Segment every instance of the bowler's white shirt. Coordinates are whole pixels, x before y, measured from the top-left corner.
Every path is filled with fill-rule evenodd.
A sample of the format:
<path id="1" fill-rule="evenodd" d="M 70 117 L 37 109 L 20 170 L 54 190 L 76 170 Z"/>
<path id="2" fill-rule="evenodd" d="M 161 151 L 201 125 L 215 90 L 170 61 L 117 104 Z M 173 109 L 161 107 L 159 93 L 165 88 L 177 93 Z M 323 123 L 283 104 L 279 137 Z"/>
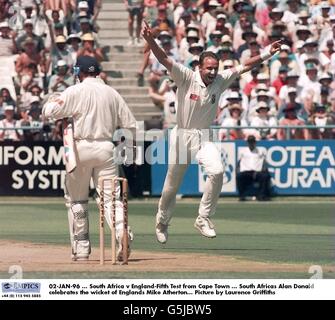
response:
<path id="1" fill-rule="evenodd" d="M 233 68 L 224 70 L 221 74 L 218 74 L 214 82 L 206 87 L 201 78 L 199 71 L 193 71 L 180 64 L 174 62 L 171 72 L 171 76 L 178 88 L 177 93 L 177 102 L 178 107 L 177 112 L 177 124 L 179 128 L 190 129 L 208 129 L 215 119 L 220 96 L 223 91 L 228 88 L 233 81 L 238 77 L 242 69 L 243 68 Z"/>

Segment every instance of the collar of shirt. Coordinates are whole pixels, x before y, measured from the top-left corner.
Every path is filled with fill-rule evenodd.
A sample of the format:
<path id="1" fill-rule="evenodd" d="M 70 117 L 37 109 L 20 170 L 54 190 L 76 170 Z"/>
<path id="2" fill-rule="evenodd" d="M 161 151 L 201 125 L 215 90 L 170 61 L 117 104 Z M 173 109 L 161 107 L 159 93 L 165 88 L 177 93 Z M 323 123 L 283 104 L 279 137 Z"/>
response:
<path id="1" fill-rule="evenodd" d="M 200 72 L 198 69 L 196 72 L 195 70 L 195 81 L 199 83 L 199 85 L 206 88 L 206 86 L 203 81 L 201 77 Z"/>
<path id="2" fill-rule="evenodd" d="M 104 85 L 104 81 L 100 78 L 98 77 L 94 78 L 92 77 L 88 77 L 84 79 L 83 82 L 84 83 L 88 83 L 86 82 L 91 83 L 93 82 L 98 83 L 103 83 Z"/>

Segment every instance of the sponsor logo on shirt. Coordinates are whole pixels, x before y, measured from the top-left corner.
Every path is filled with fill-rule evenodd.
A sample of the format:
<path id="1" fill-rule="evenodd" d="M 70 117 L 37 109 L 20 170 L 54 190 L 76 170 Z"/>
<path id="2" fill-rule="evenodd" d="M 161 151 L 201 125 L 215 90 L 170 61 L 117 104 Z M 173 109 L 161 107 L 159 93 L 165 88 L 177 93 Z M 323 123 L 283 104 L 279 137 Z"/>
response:
<path id="1" fill-rule="evenodd" d="M 200 98 L 201 97 L 195 94 L 191 93 L 190 95 L 190 99 L 194 101 L 198 101 Z"/>
<path id="2" fill-rule="evenodd" d="M 216 100 L 216 96 L 214 93 L 211 97 L 211 103 L 214 104 Z"/>

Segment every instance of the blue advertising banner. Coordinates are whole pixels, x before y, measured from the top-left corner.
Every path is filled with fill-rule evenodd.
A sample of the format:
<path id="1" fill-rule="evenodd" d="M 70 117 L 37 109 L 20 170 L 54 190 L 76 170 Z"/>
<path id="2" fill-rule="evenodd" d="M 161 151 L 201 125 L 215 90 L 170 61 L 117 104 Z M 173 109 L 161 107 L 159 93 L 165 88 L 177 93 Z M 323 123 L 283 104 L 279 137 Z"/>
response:
<path id="1" fill-rule="evenodd" d="M 288 141 L 258 141 L 257 147 L 266 149 L 267 155 L 267 161 L 272 180 L 273 190 L 276 195 L 335 195 L 335 142 L 332 140 L 311 140 L 307 141 L 299 140 L 290 140 Z M 216 144 L 222 151 L 222 159 L 225 165 L 224 181 L 222 193 L 230 195 L 237 195 L 236 182 L 236 168 L 238 160 L 238 156 L 241 149 L 246 147 L 245 141 L 234 141 L 232 142 L 220 142 Z M 185 195 L 200 195 L 203 191 L 205 175 L 200 166 L 196 164 L 191 164 L 186 172 L 181 186 L 178 193 Z M 152 163 L 152 195 L 160 195 L 167 170 L 167 164 Z M 155 142 L 156 145 L 152 145 L 152 150 L 165 150 L 164 156 L 167 163 L 167 144 L 166 140 L 160 140 Z"/>

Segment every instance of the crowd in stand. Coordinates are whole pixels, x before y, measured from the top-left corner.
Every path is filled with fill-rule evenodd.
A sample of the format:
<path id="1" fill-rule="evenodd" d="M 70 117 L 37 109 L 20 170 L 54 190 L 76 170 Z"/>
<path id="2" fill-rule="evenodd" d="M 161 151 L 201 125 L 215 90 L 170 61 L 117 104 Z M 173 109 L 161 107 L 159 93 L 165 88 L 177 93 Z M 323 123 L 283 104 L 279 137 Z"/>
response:
<path id="1" fill-rule="evenodd" d="M 62 122 L 50 123 L 41 117 L 42 105 L 49 95 L 62 92 L 68 87 L 74 84 L 76 80 L 73 75 L 72 68 L 78 56 L 85 55 L 93 56 L 100 61 L 104 60 L 104 55 L 97 36 L 98 28 L 96 22 L 101 6 L 101 0 L 76 1 L 72 0 L 46 0 L 42 2 L 38 0 L 26 0 L 16 1 L 0 0 L 0 140 L 10 140 L 14 141 L 25 140 L 62 140 Z M 31 130 L 21 130 L 28 126 Z M 102 72 L 101 77 L 105 76 Z"/>
<path id="2" fill-rule="evenodd" d="M 329 128 L 309 129 L 299 127 L 303 125 L 313 125 L 320 126 L 335 124 L 335 50 L 334 46 L 335 36 L 335 1 L 303 0 L 237 0 L 233 1 L 221 0 L 179 0 L 170 2 L 165 0 L 145 0 L 143 1 L 132 1 L 134 6 L 141 6 L 143 15 L 150 22 L 158 42 L 168 55 L 195 71 L 199 63 L 199 55 L 205 50 L 215 52 L 220 58 L 219 71 L 236 66 L 250 57 L 260 54 L 269 43 L 278 40 L 283 40 L 280 53 L 258 67 L 245 74 L 231 85 L 229 89 L 222 93 L 214 125 L 222 127 L 219 133 L 221 139 L 245 139 L 252 134 L 258 139 L 326 139 L 335 137 L 335 131 Z M 151 53 L 147 53 L 144 57 L 143 63 L 138 73 L 139 80 L 142 80 L 146 69 L 150 70 L 148 81 L 153 102 L 164 110 L 166 128 L 176 123 L 175 114 L 175 95 L 176 87 L 165 70 Z M 269 126 L 293 126 L 289 133 L 286 129 L 268 129 Z M 134 43 L 132 28 L 130 28 L 130 44 Z M 265 127 L 257 130 L 251 127 Z M 235 127 L 227 131 L 227 127 Z"/>
<path id="3" fill-rule="evenodd" d="M 316 0 L 157 0 L 125 0 L 125 7 L 129 13 L 128 26 L 130 39 L 128 45 L 141 46 L 140 32 L 142 19 L 149 21 L 160 45 L 175 60 L 194 70 L 198 67 L 200 53 L 207 49 L 217 54 L 220 59 L 219 71 L 233 67 L 262 52 L 269 43 L 281 39 L 283 44 L 280 53 L 231 84 L 230 88 L 222 93 L 214 125 L 222 127 L 219 133 L 220 139 L 245 139 L 252 134 L 258 139 L 326 139 L 335 137 L 335 131 L 329 128 L 309 129 L 298 127 L 304 125 L 325 126 L 335 124 L 335 0 L 324 1 Z M 90 55 L 101 61 L 105 59 L 103 50 L 99 44 L 97 19 L 103 0 L 78 1 L 74 0 L 0 0 L 0 140 L 61 140 L 62 122 L 48 123 L 41 117 L 41 108 L 48 95 L 62 91 L 76 82 L 71 69 L 79 55 Z M 170 127 L 176 122 L 175 113 L 177 106 L 175 102 L 176 86 L 167 73 L 150 52 L 146 52 L 138 75 L 139 85 L 143 85 L 144 71 L 149 68 L 149 93 L 154 103 L 164 109 L 165 127 Z M 270 127 L 277 126 L 294 126 L 288 135 L 287 130 Z M 23 126 L 36 127 L 36 130 L 20 130 Z M 16 130 L 3 130 L 7 128 L 19 128 Z M 106 80 L 106 74 L 99 75 Z"/>

